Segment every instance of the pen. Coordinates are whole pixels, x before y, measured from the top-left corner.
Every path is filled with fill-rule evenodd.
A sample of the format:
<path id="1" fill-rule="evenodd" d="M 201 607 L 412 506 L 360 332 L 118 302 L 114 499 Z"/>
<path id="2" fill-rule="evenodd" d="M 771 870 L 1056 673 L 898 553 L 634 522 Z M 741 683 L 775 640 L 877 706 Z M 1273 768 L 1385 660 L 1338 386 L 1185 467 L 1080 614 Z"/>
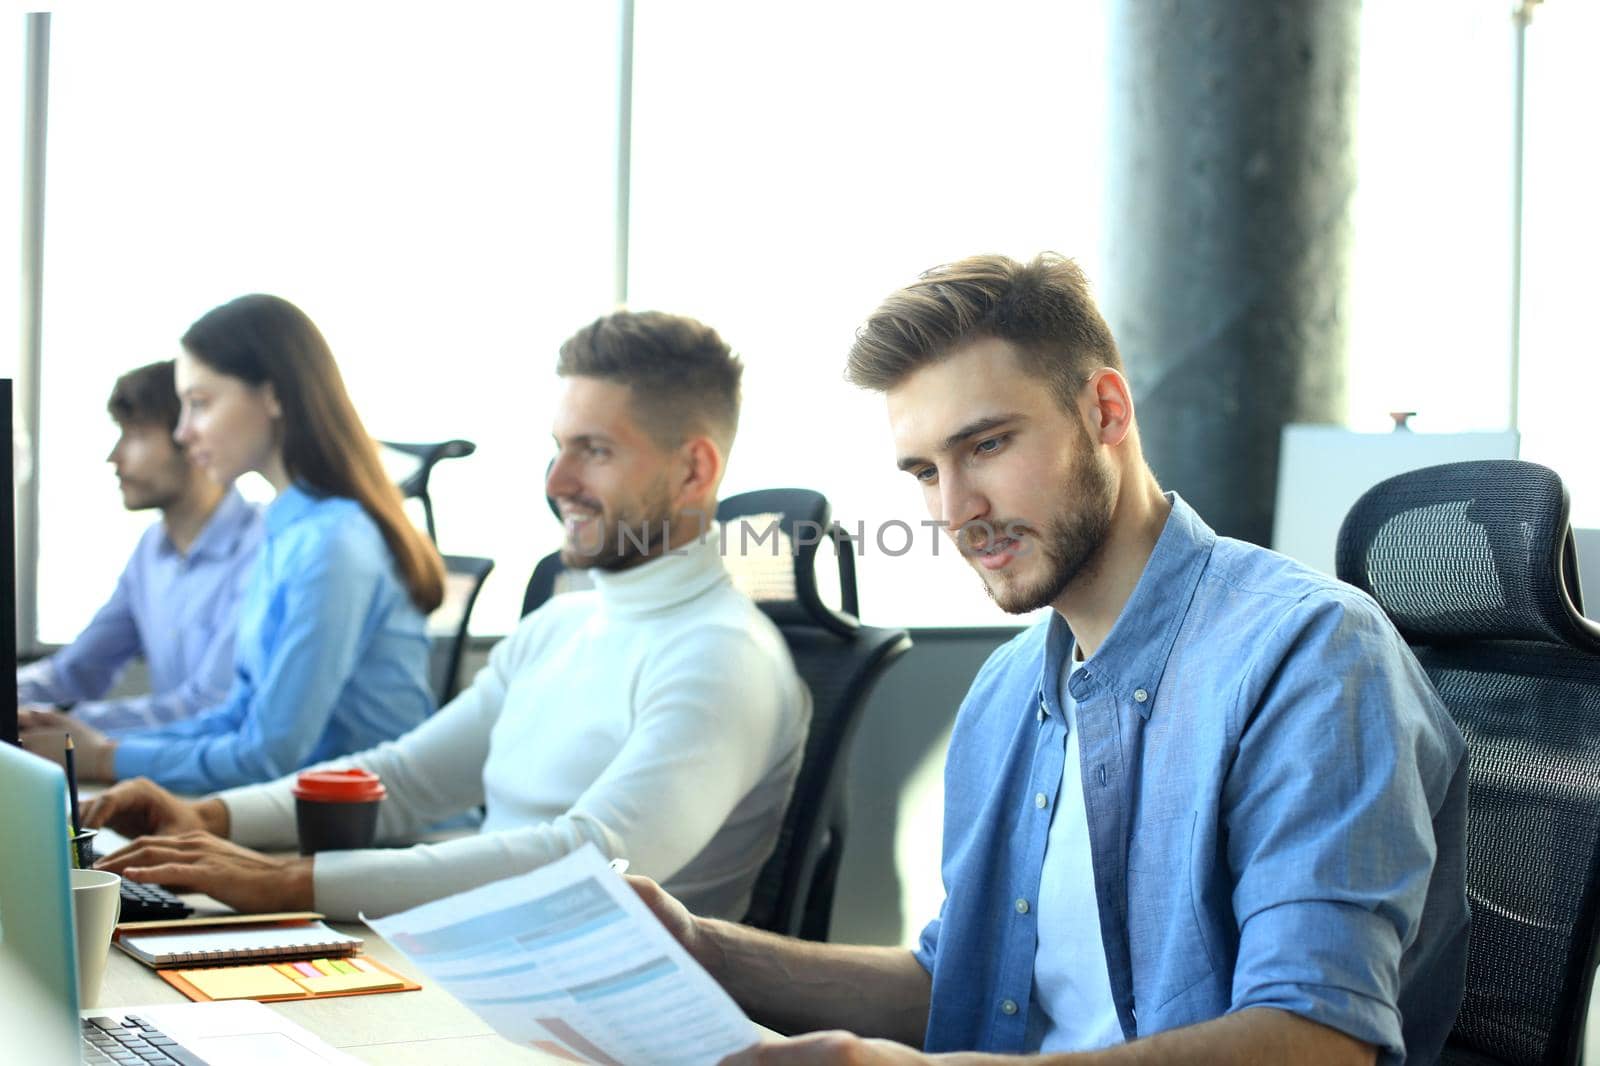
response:
<path id="1" fill-rule="evenodd" d="M 73 839 L 72 849 L 75 866 L 81 865 L 78 850 L 78 839 L 81 834 L 79 799 L 75 769 L 75 749 L 72 737 L 70 733 L 65 736 L 65 754 L 64 763 L 70 801 L 71 826 Z"/>

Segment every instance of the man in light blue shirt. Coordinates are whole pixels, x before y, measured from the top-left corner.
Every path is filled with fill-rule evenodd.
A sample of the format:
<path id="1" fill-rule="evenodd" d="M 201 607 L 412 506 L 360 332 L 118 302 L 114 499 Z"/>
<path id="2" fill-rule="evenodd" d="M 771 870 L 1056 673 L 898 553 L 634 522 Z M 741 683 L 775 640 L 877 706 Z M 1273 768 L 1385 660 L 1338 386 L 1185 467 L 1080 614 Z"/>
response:
<path id="1" fill-rule="evenodd" d="M 171 360 L 136 368 L 117 380 L 107 406 L 120 434 L 108 457 L 116 473 L 124 504 L 130 510 L 158 510 L 162 519 L 145 531 L 110 597 L 71 645 L 18 671 L 19 701 L 24 705 L 71 705 L 77 719 L 112 734 L 180 721 L 222 701 L 232 681 L 234 631 L 243 589 L 262 537 L 260 511 L 189 463 L 172 436 L 180 412 Z M 149 693 L 122 698 L 104 698 L 125 666 L 136 657 L 148 666 Z"/>
<path id="2" fill-rule="evenodd" d="M 1027 264 L 985 255 L 936 269 L 886 301 L 858 334 L 848 374 L 855 383 L 885 392 L 897 458 L 1000 607 L 1018 613 L 1050 607 L 1049 617 L 1000 648 L 982 668 L 959 712 L 945 769 L 944 904 L 913 950 L 804 944 L 692 916 L 648 882 L 637 887 L 674 934 L 758 1020 L 788 1032 L 844 1027 L 751 1052 L 752 1062 L 910 1063 L 924 1051 L 1042 1052 L 1050 1063 L 1417 1064 L 1436 1062 L 1462 997 L 1469 915 L 1465 895 L 1466 760 L 1463 739 L 1399 635 L 1366 595 L 1277 554 L 1215 534 L 1176 493 L 1163 493 L 1143 460 L 1132 397 L 1115 345 L 1072 262 L 1048 255 Z"/>

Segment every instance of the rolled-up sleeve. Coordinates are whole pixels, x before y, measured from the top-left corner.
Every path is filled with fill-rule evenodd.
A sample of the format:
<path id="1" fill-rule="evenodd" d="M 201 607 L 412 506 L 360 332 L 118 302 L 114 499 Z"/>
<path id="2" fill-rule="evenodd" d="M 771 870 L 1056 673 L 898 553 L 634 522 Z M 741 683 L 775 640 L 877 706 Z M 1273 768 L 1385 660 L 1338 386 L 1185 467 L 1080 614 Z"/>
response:
<path id="1" fill-rule="evenodd" d="M 1242 684 L 1236 708 L 1240 742 L 1223 794 L 1228 860 L 1236 878 L 1232 901 L 1240 935 L 1231 1009 L 1270 1007 L 1292 1012 L 1384 1049 L 1383 1062 L 1400 1062 L 1404 1053 L 1400 1008 L 1400 958 L 1417 935 L 1437 854 L 1432 822 L 1461 758 L 1436 727 L 1437 696 L 1375 608 L 1355 594 L 1323 598 L 1290 611 Z"/>

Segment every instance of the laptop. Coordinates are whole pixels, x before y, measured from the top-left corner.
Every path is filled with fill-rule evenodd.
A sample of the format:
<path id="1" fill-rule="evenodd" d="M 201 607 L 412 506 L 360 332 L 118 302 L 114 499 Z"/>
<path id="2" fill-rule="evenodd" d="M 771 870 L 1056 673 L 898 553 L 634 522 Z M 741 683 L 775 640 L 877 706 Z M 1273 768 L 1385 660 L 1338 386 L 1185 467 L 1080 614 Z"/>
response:
<path id="1" fill-rule="evenodd" d="M 177 1063 L 219 1066 L 282 1066 L 283 1062 L 349 1064 L 358 1062 L 265 1005 L 250 1000 L 79 1009 L 69 869 L 65 775 L 53 763 L 0 742 L 0 1056 L 13 1063 L 91 1063 L 118 1059 L 94 1048 L 122 1039 L 165 1049 Z"/>

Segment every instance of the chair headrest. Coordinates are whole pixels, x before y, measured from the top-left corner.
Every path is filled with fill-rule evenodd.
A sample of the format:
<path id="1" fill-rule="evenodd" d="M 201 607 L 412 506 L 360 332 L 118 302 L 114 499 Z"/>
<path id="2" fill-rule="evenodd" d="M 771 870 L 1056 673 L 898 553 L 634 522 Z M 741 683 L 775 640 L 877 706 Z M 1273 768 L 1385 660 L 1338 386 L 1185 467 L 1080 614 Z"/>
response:
<path id="1" fill-rule="evenodd" d="M 824 496 L 809 489 L 762 489 L 730 497 L 720 502 L 716 516 L 723 527 L 723 558 L 735 582 L 777 625 L 813 625 L 842 636 L 854 635 L 860 624 L 851 612 L 855 604 L 852 549 L 848 537 L 832 525 L 830 505 Z M 834 610 L 821 600 L 816 570 L 819 545 L 829 541 L 838 553 L 842 599 L 847 611 Z"/>
<path id="2" fill-rule="evenodd" d="M 1339 530 L 1337 556 L 1337 576 L 1371 594 L 1409 642 L 1422 644 L 1477 640 L 1525 640 L 1564 644 L 1600 651 L 1600 627 L 1582 617 L 1567 493 L 1559 477 L 1549 468 L 1521 460 L 1486 460 L 1433 466 L 1391 477 L 1369 489 L 1354 505 Z"/>

